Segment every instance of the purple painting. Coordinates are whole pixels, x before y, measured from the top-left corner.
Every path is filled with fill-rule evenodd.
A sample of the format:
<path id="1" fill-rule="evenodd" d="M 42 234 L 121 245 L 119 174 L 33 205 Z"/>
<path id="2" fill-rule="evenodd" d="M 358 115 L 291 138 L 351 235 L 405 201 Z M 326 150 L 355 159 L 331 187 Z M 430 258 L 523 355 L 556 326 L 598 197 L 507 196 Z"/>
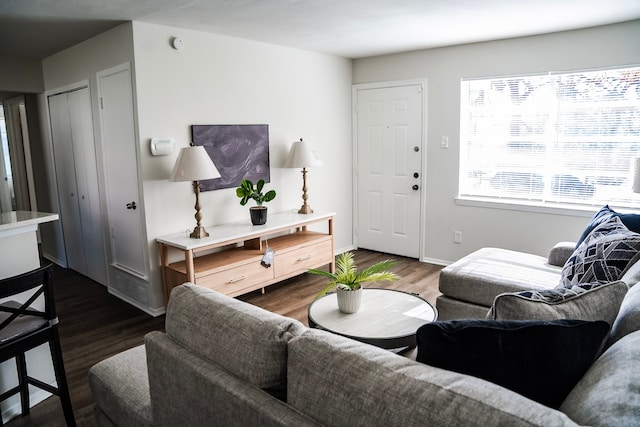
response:
<path id="1" fill-rule="evenodd" d="M 201 191 L 206 191 L 225 188 L 238 187 L 243 179 L 248 179 L 255 183 L 261 178 L 270 183 L 269 152 L 269 141 L 268 125 L 191 125 L 193 144 L 204 146 L 222 177 L 214 179 L 200 181 Z"/>

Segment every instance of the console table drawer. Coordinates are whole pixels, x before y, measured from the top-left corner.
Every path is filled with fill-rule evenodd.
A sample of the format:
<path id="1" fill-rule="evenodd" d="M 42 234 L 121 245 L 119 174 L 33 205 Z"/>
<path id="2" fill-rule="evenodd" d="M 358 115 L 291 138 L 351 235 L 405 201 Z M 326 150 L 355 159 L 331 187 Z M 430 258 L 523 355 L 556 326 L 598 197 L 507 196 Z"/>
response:
<path id="1" fill-rule="evenodd" d="M 262 267 L 259 259 L 247 264 L 223 270 L 213 274 L 197 277 L 196 282 L 197 284 L 223 293 L 227 295 L 234 295 L 245 289 L 274 280 L 273 269 Z"/>
<path id="2" fill-rule="evenodd" d="M 274 262 L 275 273 L 276 277 L 297 275 L 305 272 L 309 269 L 333 262 L 332 241 L 327 237 L 316 243 L 303 246 L 280 254 L 277 251 Z"/>

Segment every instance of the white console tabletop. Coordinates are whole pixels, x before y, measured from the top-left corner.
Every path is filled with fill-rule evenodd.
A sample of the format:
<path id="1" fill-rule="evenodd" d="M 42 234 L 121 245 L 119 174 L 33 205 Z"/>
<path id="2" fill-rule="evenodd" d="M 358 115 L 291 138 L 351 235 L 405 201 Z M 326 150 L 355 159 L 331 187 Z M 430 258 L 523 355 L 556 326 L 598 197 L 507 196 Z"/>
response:
<path id="1" fill-rule="evenodd" d="M 290 212 L 282 212 L 278 213 L 269 213 L 267 223 L 263 225 L 256 226 L 252 225 L 248 217 L 246 220 L 205 228 L 211 236 L 197 239 L 189 237 L 189 234 L 185 232 L 164 236 L 156 238 L 156 241 L 173 247 L 179 249 L 187 251 L 219 246 L 222 244 L 229 244 L 241 241 L 249 240 L 267 234 L 271 234 L 291 229 L 296 227 L 302 224 L 306 225 L 315 222 L 323 222 L 335 216 L 335 212 L 323 212 L 307 214 L 301 214 Z"/>

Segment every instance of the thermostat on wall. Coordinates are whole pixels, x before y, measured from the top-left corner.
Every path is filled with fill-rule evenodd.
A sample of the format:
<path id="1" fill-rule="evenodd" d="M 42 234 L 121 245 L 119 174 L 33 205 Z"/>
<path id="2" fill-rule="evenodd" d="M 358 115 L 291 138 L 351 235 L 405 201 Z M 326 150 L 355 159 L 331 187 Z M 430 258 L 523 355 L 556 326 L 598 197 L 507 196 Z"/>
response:
<path id="1" fill-rule="evenodd" d="M 151 152 L 153 156 L 167 155 L 172 153 L 174 149 L 174 142 L 173 138 L 167 137 L 156 137 L 151 139 L 150 146 Z"/>

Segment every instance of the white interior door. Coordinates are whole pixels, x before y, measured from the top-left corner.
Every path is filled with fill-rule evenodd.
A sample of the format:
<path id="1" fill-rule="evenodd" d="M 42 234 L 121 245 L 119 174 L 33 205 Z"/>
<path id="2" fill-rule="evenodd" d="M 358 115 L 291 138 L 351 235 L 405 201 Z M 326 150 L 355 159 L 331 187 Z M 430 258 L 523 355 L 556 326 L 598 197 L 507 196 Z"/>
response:
<path id="1" fill-rule="evenodd" d="M 54 157 L 60 206 L 60 213 L 65 243 L 67 266 L 102 284 L 107 285 L 102 214 L 100 207 L 100 200 L 95 149 L 90 93 L 87 86 L 71 91 L 49 96 L 48 98 Z"/>
<path id="2" fill-rule="evenodd" d="M 146 276 L 145 257 L 147 243 L 143 237 L 143 222 L 138 183 L 137 153 L 138 149 L 134 123 L 133 93 L 130 70 L 128 64 L 98 73 L 98 85 L 100 100 L 101 126 L 104 157 L 111 238 L 112 260 L 114 266 L 140 276 Z"/>
<path id="3" fill-rule="evenodd" d="M 82 230 L 82 222 L 79 209 L 76 172 L 71 125 L 67 92 L 48 97 L 50 119 L 53 144 L 53 149 L 60 208 L 60 214 L 65 244 L 65 249 L 68 267 L 83 274 L 86 272 L 86 263 Z"/>
<path id="4" fill-rule="evenodd" d="M 356 147 L 357 181 L 357 247 L 416 258 L 420 257 L 420 230 L 422 182 L 423 84 L 413 84 L 405 86 L 357 89 L 357 143 Z"/>
<path id="5" fill-rule="evenodd" d="M 82 232 L 86 270 L 82 273 L 105 286 L 107 283 L 105 248 L 103 234 L 103 221 L 100 203 L 92 111 L 90 93 L 88 88 L 68 92 L 68 104 L 73 144 L 73 155 L 75 162 L 76 185 Z"/>

